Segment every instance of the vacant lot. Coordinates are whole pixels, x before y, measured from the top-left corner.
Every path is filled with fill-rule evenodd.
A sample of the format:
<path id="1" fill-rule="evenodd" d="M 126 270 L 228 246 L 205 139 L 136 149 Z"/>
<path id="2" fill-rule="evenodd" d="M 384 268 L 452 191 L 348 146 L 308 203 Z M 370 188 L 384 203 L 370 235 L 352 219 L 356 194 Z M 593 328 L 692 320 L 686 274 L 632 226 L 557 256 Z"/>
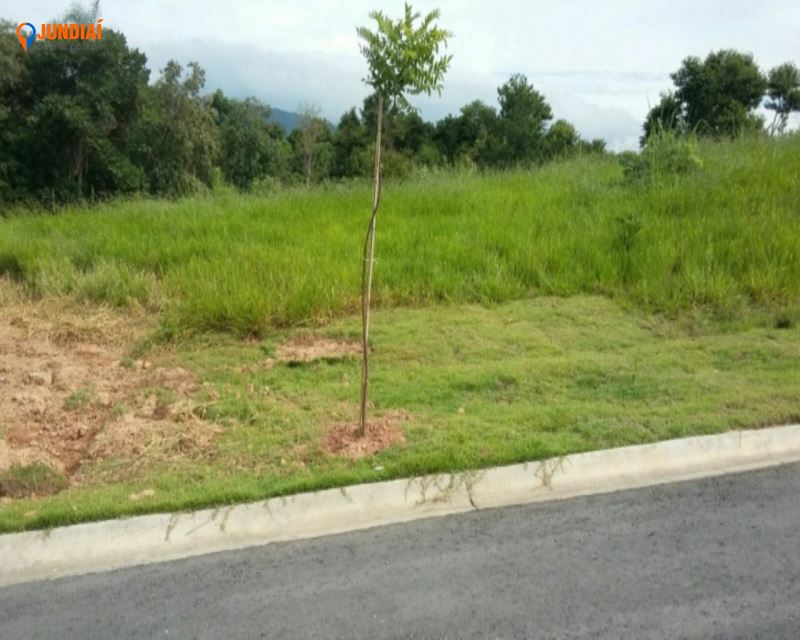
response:
<path id="1" fill-rule="evenodd" d="M 484 176 L 434 176 L 388 187 L 379 228 L 373 349 L 372 414 L 380 428 L 372 439 L 355 443 L 347 433 L 357 414 L 359 362 L 357 305 L 359 250 L 369 197 L 364 184 L 257 198 L 228 194 L 174 202 L 131 201 L 53 215 L 17 216 L 0 222 L 0 532 L 135 513 L 218 504 L 315 488 L 436 471 L 458 470 L 687 435 L 800 420 L 800 137 L 702 147 L 703 168 L 695 174 L 628 183 L 612 160 L 580 159 L 534 172 Z"/>

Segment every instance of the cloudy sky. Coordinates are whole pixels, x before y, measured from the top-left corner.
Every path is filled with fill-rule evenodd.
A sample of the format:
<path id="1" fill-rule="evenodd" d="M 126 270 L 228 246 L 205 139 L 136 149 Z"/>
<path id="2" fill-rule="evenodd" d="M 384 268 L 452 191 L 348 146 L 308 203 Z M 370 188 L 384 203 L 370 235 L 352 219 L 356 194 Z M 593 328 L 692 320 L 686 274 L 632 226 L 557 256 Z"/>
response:
<path id="1" fill-rule="evenodd" d="M 454 58 L 442 96 L 415 100 L 424 118 L 437 119 L 476 98 L 496 104 L 496 88 L 515 72 L 524 73 L 552 104 L 556 116 L 572 121 L 586 138 L 603 137 L 616 149 L 635 146 L 646 110 L 670 84 L 669 76 L 687 55 L 705 56 L 711 49 L 732 48 L 752 52 L 763 70 L 790 59 L 800 64 L 800 1 L 794 0 L 674 0 L 659 2 L 640 0 L 417 0 L 413 5 L 424 12 L 438 6 L 442 13 L 441 24 L 455 33 L 449 49 Z M 317 103 L 325 116 L 336 123 L 344 110 L 359 103 L 366 94 L 355 26 L 368 23 L 368 12 L 375 8 L 397 16 L 402 10 L 402 1 L 368 0 L 106 0 L 100 4 L 105 26 L 123 31 L 132 45 L 145 52 L 155 73 L 172 57 L 183 63 L 197 59 L 207 71 L 207 89 L 219 88 L 236 97 L 255 95 L 271 105 L 293 111 L 302 103 Z M 0 0 L 0 17 L 39 24 L 63 13 L 70 0 Z"/>

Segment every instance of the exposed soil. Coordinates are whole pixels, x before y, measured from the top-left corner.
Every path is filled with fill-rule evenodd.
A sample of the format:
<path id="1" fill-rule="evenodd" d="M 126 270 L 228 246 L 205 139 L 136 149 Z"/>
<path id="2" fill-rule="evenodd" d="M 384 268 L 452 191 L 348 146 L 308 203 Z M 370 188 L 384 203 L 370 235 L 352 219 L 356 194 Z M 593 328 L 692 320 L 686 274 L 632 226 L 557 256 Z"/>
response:
<path id="1" fill-rule="evenodd" d="M 277 360 L 283 362 L 309 362 L 317 360 L 336 359 L 361 356 L 362 351 L 360 343 L 340 341 L 313 335 L 297 335 L 277 347 L 276 352 Z"/>
<path id="2" fill-rule="evenodd" d="M 123 466 L 129 469 L 157 458 L 169 459 L 178 456 L 203 456 L 211 451 L 218 428 L 195 416 L 190 395 L 199 386 L 193 375 L 184 369 L 158 367 L 145 360 L 125 360 L 125 350 L 147 333 L 146 320 L 91 308 L 53 310 L 32 302 L 20 302 L 0 311 L 0 473 L 14 467 L 41 463 L 69 477 L 71 484 L 80 483 L 82 470 L 87 462 L 113 458 L 128 462 Z"/>
<path id="3" fill-rule="evenodd" d="M 364 435 L 358 435 L 359 423 L 346 423 L 333 426 L 326 434 L 323 441 L 324 448 L 334 455 L 344 456 L 354 460 L 374 454 L 395 444 L 401 443 L 406 440 L 400 423 L 408 419 L 408 414 L 402 411 L 392 411 L 379 419 L 367 421 Z"/>

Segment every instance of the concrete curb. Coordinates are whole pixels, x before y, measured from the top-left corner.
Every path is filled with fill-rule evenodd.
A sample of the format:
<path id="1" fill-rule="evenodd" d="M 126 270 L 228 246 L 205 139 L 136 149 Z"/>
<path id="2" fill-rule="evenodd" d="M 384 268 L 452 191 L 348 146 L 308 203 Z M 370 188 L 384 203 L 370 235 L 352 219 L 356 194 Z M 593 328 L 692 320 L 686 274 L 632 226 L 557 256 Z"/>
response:
<path id="1" fill-rule="evenodd" d="M 0 536 L 0 586 L 152 563 L 269 543 L 331 534 L 478 509 L 522 504 L 607 492 L 773 466 L 800 461 L 800 425 L 787 426 L 695 437 L 567 456 L 541 461 L 481 470 L 351 486 L 190 513 L 158 514 Z"/>

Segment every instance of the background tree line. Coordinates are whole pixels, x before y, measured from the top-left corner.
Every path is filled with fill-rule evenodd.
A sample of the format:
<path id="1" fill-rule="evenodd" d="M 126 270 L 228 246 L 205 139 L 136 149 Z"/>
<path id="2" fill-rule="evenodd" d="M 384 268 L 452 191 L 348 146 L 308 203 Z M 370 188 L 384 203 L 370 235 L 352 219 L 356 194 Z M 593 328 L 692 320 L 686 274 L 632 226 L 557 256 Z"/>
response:
<path id="1" fill-rule="evenodd" d="M 300 126 L 288 133 L 270 119 L 270 108 L 255 98 L 236 100 L 219 91 L 204 94 L 205 71 L 194 61 L 184 67 L 171 60 L 152 83 L 144 54 L 129 47 L 123 34 L 106 28 L 101 46 L 65 51 L 41 43 L 24 53 L 9 22 L 0 23 L 0 202 L 33 201 L 56 203 L 134 193 L 175 196 L 194 193 L 226 183 L 244 190 L 268 190 L 281 183 L 310 184 L 326 180 L 369 176 L 377 102 L 373 95 L 343 114 L 335 126 L 321 118 L 315 106 L 301 108 Z M 383 119 L 385 147 L 384 174 L 403 177 L 417 167 L 445 166 L 491 168 L 534 165 L 579 153 L 603 153 L 606 145 L 602 140 L 583 141 L 571 123 L 555 117 L 544 96 L 521 74 L 514 75 L 498 89 L 497 107 L 477 100 L 435 123 L 424 121 L 417 112 L 390 103 Z M 656 127 L 714 137 L 756 130 L 778 133 L 785 129 L 790 112 L 800 109 L 800 75 L 796 66 L 788 62 L 763 75 L 751 56 L 734 51 L 718 51 L 701 60 L 688 57 L 673 77 L 675 90 L 664 95 L 645 120 L 643 143 Z M 769 124 L 754 111 L 762 103 L 775 114 Z M 72 17 L 89 23 L 95 16 L 86 14 Z"/>
<path id="2" fill-rule="evenodd" d="M 241 189 L 267 189 L 278 183 L 311 183 L 370 175 L 377 100 L 373 95 L 343 114 L 336 126 L 322 119 L 316 106 L 302 107 L 299 127 L 288 133 L 270 119 L 271 109 L 255 98 L 233 99 L 219 90 L 204 95 L 205 74 L 200 64 L 169 62 L 152 84 L 145 54 L 129 47 L 123 34 L 106 28 L 101 46 L 66 51 L 40 43 L 25 54 L 18 44 L 13 23 L 0 24 L 0 200 L 8 202 L 32 200 L 49 203 L 133 193 L 175 196 L 199 192 L 224 182 Z M 425 122 L 416 111 L 389 104 L 383 120 L 385 145 L 384 172 L 390 176 L 404 176 L 418 166 L 503 167 L 534 164 L 580 152 L 603 152 L 603 140 L 582 141 L 574 126 L 564 120 L 553 121 L 552 108 L 523 75 L 514 75 L 498 91 L 498 108 L 476 101 L 436 123 Z"/>

